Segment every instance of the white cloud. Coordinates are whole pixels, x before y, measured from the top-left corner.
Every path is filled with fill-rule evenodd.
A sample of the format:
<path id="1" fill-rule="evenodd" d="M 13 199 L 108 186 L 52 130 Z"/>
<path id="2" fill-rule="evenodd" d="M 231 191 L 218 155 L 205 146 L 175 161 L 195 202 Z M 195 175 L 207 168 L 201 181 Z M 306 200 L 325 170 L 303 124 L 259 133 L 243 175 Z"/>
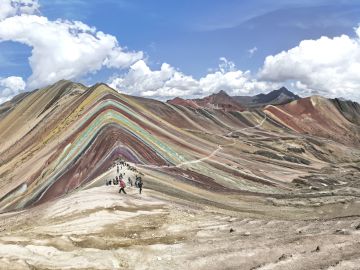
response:
<path id="1" fill-rule="evenodd" d="M 33 14 L 37 12 L 40 6 L 38 0 L 1 0 L 0 3 L 0 20 L 13 16 L 20 14 Z"/>
<path id="2" fill-rule="evenodd" d="M 257 52 L 258 48 L 256 47 L 254 47 L 248 50 L 248 52 L 250 57 L 251 57 Z"/>
<path id="3" fill-rule="evenodd" d="M 142 59 L 131 66 L 128 72 L 122 76 L 115 78 L 110 82 L 110 86 L 119 90 L 131 94 L 152 97 L 170 97 L 180 95 L 193 95 L 198 89 L 198 82 L 190 76 L 187 76 L 176 70 L 167 63 L 162 63 L 160 70 L 152 71 Z"/>
<path id="4" fill-rule="evenodd" d="M 0 104 L 10 99 L 14 96 L 25 90 L 26 84 L 22 78 L 20 77 L 13 76 L 5 78 L 0 78 Z"/>
<path id="5" fill-rule="evenodd" d="M 230 71 L 231 72 L 236 71 L 236 66 L 234 62 L 229 60 L 228 59 L 224 57 L 220 57 L 219 60 L 220 62 L 218 68 L 221 73 L 225 73 Z"/>
<path id="6" fill-rule="evenodd" d="M 125 51 L 119 45 L 116 37 L 102 32 L 79 21 L 68 21 L 62 20 L 50 21 L 45 17 L 33 15 L 24 15 L 11 17 L 0 21 L 0 41 L 13 41 L 22 43 L 32 47 L 32 54 L 29 61 L 32 70 L 32 74 L 28 80 L 28 88 L 34 88 L 41 87 L 55 82 L 61 79 L 77 79 L 89 73 L 97 71 L 104 67 L 113 68 L 126 68 L 143 57 L 143 52 L 129 52 Z"/>
<path id="7" fill-rule="evenodd" d="M 208 70 L 208 74 L 198 79 L 184 73 L 166 63 L 162 64 L 159 70 L 152 70 L 143 59 L 143 52 L 136 52 L 128 51 L 119 44 L 116 37 L 102 32 L 79 21 L 56 20 L 52 21 L 45 17 L 30 14 L 39 13 L 39 0 L 0 0 L 0 41 L 12 41 L 21 43 L 31 46 L 32 50 L 29 62 L 32 72 L 27 81 L 27 88 L 33 89 L 53 83 L 61 79 L 69 79 L 78 80 L 89 74 L 94 73 L 104 68 L 127 69 L 126 73 L 110 80 L 111 86 L 129 94 L 158 98 L 168 98 L 176 96 L 189 97 L 199 97 L 223 90 L 232 95 L 251 95 L 275 89 L 283 85 L 289 85 L 299 93 L 303 95 L 319 94 L 332 97 L 339 96 L 360 100 L 360 76 L 358 76 L 360 68 L 360 26 L 355 29 L 355 38 L 344 35 L 332 38 L 322 37 L 316 40 L 304 40 L 297 46 L 287 51 L 266 57 L 264 64 L 259 73 L 254 75 L 249 71 L 238 70 L 233 62 L 221 56 L 218 68 Z M 0 85 L 0 101 L 7 99 L 11 96 L 10 91 L 14 95 L 25 89 L 25 84 L 21 77 L 8 77 L 17 78 L 18 85 L 13 87 Z M 250 57 L 258 51 L 256 46 L 248 50 Z"/>
<path id="8" fill-rule="evenodd" d="M 129 72 L 110 81 L 110 86 L 123 92 L 134 95 L 138 95 L 157 98 L 168 98 L 177 96 L 188 97 L 197 97 L 206 95 L 223 90 L 232 95 L 241 95 L 252 94 L 268 90 L 272 90 L 278 84 L 258 81 L 252 78 L 250 71 L 244 72 L 236 69 L 235 64 L 222 56 L 218 69 L 197 80 L 191 76 L 186 75 L 164 62 L 159 70 L 152 71 L 143 60 L 141 60 L 132 65 Z"/>
<path id="9" fill-rule="evenodd" d="M 260 72 L 260 78 L 277 82 L 292 81 L 294 86 L 301 92 L 308 94 L 319 94 L 332 97 L 337 97 L 341 96 L 360 100 L 360 78 L 359 74 L 360 68 L 360 27 L 355 29 L 356 34 L 355 38 L 344 35 L 332 38 L 322 37 L 316 40 L 307 40 L 301 41 L 299 45 L 287 51 L 284 51 L 276 55 L 266 57 L 264 64 Z"/>

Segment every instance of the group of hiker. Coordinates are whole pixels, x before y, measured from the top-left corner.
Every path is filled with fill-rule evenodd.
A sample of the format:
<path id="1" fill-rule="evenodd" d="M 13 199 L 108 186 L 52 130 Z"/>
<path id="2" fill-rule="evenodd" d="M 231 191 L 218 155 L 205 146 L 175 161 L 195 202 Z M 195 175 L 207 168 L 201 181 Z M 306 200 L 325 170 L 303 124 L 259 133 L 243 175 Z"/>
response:
<path id="1" fill-rule="evenodd" d="M 117 166 L 116 164 L 117 168 L 117 173 L 119 173 L 120 169 L 121 171 L 123 167 L 126 167 L 128 171 L 129 170 L 135 172 L 137 172 L 137 169 L 133 167 L 129 164 L 124 161 L 118 161 Z"/>
<path id="2" fill-rule="evenodd" d="M 126 194 L 125 187 L 126 189 L 126 185 L 123 179 L 123 174 L 119 174 L 121 175 L 115 177 L 114 179 L 106 180 L 106 185 L 109 186 L 113 185 L 115 186 L 119 185 L 120 187 L 119 193 L 124 192 L 122 193 Z M 141 176 L 138 176 L 137 174 L 136 179 L 134 185 L 137 188 L 139 188 L 139 192 L 141 195 L 142 191 L 143 183 Z M 133 186 L 133 182 L 131 178 L 129 176 L 128 179 L 128 183 L 131 187 Z"/>
<path id="3" fill-rule="evenodd" d="M 113 179 L 107 180 L 106 181 L 106 185 L 108 186 L 115 185 L 115 186 L 119 185 L 120 189 L 119 188 L 119 193 L 124 192 L 122 193 L 127 194 L 125 190 L 126 186 L 124 179 L 123 181 L 124 176 L 120 171 L 124 165 L 129 170 L 136 172 L 138 171 L 125 162 L 124 161 L 120 161 L 117 165 L 116 163 L 117 169 L 117 173 L 120 174 Z M 139 188 L 139 192 L 141 195 L 142 191 L 143 183 L 141 176 L 137 175 L 136 175 L 134 184 L 136 188 Z M 133 187 L 133 182 L 131 178 L 129 176 L 128 178 L 128 182 L 129 186 Z"/>

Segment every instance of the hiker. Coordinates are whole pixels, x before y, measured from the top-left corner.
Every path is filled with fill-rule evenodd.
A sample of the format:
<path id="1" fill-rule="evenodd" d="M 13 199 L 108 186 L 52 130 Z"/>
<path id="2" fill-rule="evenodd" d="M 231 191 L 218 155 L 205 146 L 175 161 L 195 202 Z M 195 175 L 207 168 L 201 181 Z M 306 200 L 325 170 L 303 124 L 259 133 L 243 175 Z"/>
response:
<path id="1" fill-rule="evenodd" d="M 117 173 L 119 173 L 119 165 L 117 165 Z"/>
<path id="2" fill-rule="evenodd" d="M 141 195 L 143 184 L 141 177 L 139 177 L 138 185 L 139 189 L 139 192 Z"/>
<path id="3" fill-rule="evenodd" d="M 120 194 L 122 190 L 124 194 L 128 194 L 125 192 L 125 189 L 126 185 L 122 178 L 120 178 L 120 185 L 119 183 L 120 188 L 119 192 Z"/>
<path id="4" fill-rule="evenodd" d="M 128 177 L 128 182 L 131 187 L 133 186 L 133 185 L 132 181 L 130 177 Z"/>
<path id="5" fill-rule="evenodd" d="M 109 184 L 109 182 L 106 178 L 105 183 L 107 187 Z"/>
<path id="6" fill-rule="evenodd" d="M 136 175 L 135 186 L 137 189 L 138 187 L 139 177 L 137 176 Z"/>
<path id="7" fill-rule="evenodd" d="M 117 176 L 116 177 L 114 181 L 114 185 L 118 185 L 119 181 L 119 180 Z"/>

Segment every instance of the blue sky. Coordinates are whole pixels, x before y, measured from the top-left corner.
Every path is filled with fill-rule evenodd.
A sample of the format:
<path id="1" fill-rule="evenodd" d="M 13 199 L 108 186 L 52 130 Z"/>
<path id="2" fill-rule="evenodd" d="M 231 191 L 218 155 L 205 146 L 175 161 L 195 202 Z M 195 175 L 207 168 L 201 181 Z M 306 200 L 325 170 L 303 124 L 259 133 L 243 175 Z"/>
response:
<path id="1" fill-rule="evenodd" d="M 179 1 L 159 0 L 155 1 L 139 0 L 40 0 L 40 10 L 37 15 L 46 17 L 50 20 L 63 19 L 80 21 L 105 33 L 115 36 L 122 47 L 132 51 L 142 51 L 147 64 L 151 69 L 159 69 L 164 61 L 183 73 L 198 79 L 207 74 L 210 70 L 218 67 L 220 57 L 224 57 L 235 64 L 238 69 L 255 73 L 262 68 L 266 56 L 274 55 L 297 46 L 303 40 L 312 39 L 316 40 L 323 36 L 331 38 L 345 34 L 352 38 L 356 36 L 354 29 L 360 22 L 360 1 L 282 0 L 276 1 L 259 0 L 245 1 L 185 0 Z M 5 41 L 0 44 L 0 78 L 16 75 L 27 79 L 32 72 L 27 59 L 31 54 L 31 48 L 19 43 Z M 110 77 L 127 71 L 114 68 L 104 68 L 97 72 L 88 74 L 78 79 L 90 84 L 97 81 L 106 81 Z M 251 48 L 256 48 L 253 54 L 248 53 Z"/>
<path id="2" fill-rule="evenodd" d="M 154 1 L 138 0 L 44 0 L 41 3 L 41 13 L 51 19 L 61 18 L 71 20 L 79 20 L 102 31 L 116 36 L 121 44 L 133 50 L 141 50 L 146 53 L 151 64 L 156 66 L 163 62 L 167 62 L 184 72 L 198 77 L 207 73 L 208 68 L 213 68 L 217 66 L 219 57 L 225 57 L 232 60 L 241 69 L 256 71 L 263 63 L 265 57 L 296 46 L 301 40 L 318 38 L 323 35 L 331 37 L 343 34 L 354 35 L 353 29 L 360 21 L 360 1 L 240 1 L 190 0 L 176 1 L 160 0 Z M 23 45 L 5 42 L 0 44 L 1 57 L 0 76 L 4 77 L 20 71 L 20 75 L 27 76 L 31 73 L 26 59 L 30 54 L 30 49 Z M 254 47 L 258 47 L 252 58 L 247 51 Z M 98 79 L 105 79 L 107 72 L 104 76 L 98 75 Z"/>
<path id="3" fill-rule="evenodd" d="M 354 35 L 353 29 L 360 21 L 360 1 L 255 1 L 243 1 L 187 0 L 179 1 L 159 0 L 155 1 L 141 0 L 109 0 L 71 1 L 61 0 L 56 4 L 52 1 L 44 2 L 43 13 L 51 18 L 65 18 L 73 20 L 80 20 L 96 27 L 100 30 L 117 36 L 120 43 L 132 49 L 146 51 L 152 64 L 167 62 L 187 73 L 192 74 L 197 77 L 206 73 L 208 68 L 217 67 L 219 57 L 223 56 L 235 62 L 238 67 L 244 69 L 257 70 L 263 63 L 265 56 L 296 46 L 301 40 L 318 38 L 323 35 L 331 37 L 343 34 Z M 247 51 L 256 46 L 258 51 L 250 58 Z"/>

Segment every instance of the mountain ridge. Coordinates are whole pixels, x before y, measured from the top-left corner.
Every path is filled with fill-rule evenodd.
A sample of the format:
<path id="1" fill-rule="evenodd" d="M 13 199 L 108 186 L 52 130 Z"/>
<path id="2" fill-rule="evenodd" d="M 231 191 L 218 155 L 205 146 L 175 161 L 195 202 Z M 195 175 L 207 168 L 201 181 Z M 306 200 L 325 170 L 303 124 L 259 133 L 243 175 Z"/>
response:
<path id="1" fill-rule="evenodd" d="M 246 111 L 236 103 L 226 103 L 234 100 L 224 92 L 212 95 L 205 99 L 205 105 L 214 104 L 208 107 L 196 103 L 195 107 L 173 105 L 156 100 L 134 97 L 120 93 L 102 83 L 82 89 L 79 85 L 66 82 L 60 82 L 51 86 L 32 92 L 21 99 L 0 121 L 0 176 L 0 210 L 5 211 L 24 208 L 55 199 L 85 185 L 109 169 L 118 158 L 122 158 L 140 168 L 156 168 L 145 172 L 174 180 L 174 188 L 179 192 L 196 197 L 192 188 L 184 192 L 175 181 L 183 181 L 202 190 L 239 194 L 280 194 L 293 187 L 272 175 L 268 180 L 263 171 L 257 175 L 248 175 L 242 171 L 237 159 L 227 161 L 236 167 L 228 167 L 225 160 L 234 158 L 238 155 L 233 144 L 241 150 L 244 158 L 249 158 L 249 164 L 259 162 L 259 155 L 264 155 L 268 158 L 274 157 L 294 164 L 309 164 L 307 158 L 318 159 L 322 162 L 334 159 L 326 150 L 317 151 L 311 140 L 303 147 L 303 139 L 296 141 L 297 136 L 313 136 L 322 141 L 329 139 L 338 143 L 331 148 L 354 146 L 360 146 L 360 128 L 353 119 L 360 117 L 358 109 L 346 104 L 339 106 L 327 99 L 318 97 L 304 98 L 281 105 L 271 105 Z M 257 141 L 271 141 L 274 136 L 290 138 L 298 148 L 306 148 L 306 155 L 292 155 L 285 159 L 279 158 L 290 153 L 281 152 L 281 156 L 272 154 L 263 150 L 261 145 L 253 149 Z M 220 182 L 207 173 L 210 167 L 228 181 Z M 174 191 L 158 183 L 159 187 L 150 183 L 151 187 L 173 195 Z M 181 164 L 193 164 L 193 159 L 196 166 L 190 170 Z M 240 179 L 245 182 L 239 185 L 235 184 Z M 227 155 L 220 154 L 223 151 L 229 151 Z M 212 161 L 208 159 L 218 159 L 218 163 Z M 270 178 L 277 178 L 275 184 Z M 236 140 L 240 135 L 243 140 Z"/>
<path id="2" fill-rule="evenodd" d="M 228 110 L 232 110 L 243 111 L 245 110 L 263 107 L 267 105 L 279 105 L 287 103 L 301 98 L 299 96 L 293 93 L 284 87 L 279 88 L 281 89 L 274 90 L 266 94 L 262 93 L 254 96 L 231 96 L 227 94 L 224 90 L 221 90 L 217 93 L 212 94 L 203 98 L 191 99 L 184 99 L 177 97 L 166 102 L 174 105 L 178 105 L 194 107 L 213 108 Z"/>

